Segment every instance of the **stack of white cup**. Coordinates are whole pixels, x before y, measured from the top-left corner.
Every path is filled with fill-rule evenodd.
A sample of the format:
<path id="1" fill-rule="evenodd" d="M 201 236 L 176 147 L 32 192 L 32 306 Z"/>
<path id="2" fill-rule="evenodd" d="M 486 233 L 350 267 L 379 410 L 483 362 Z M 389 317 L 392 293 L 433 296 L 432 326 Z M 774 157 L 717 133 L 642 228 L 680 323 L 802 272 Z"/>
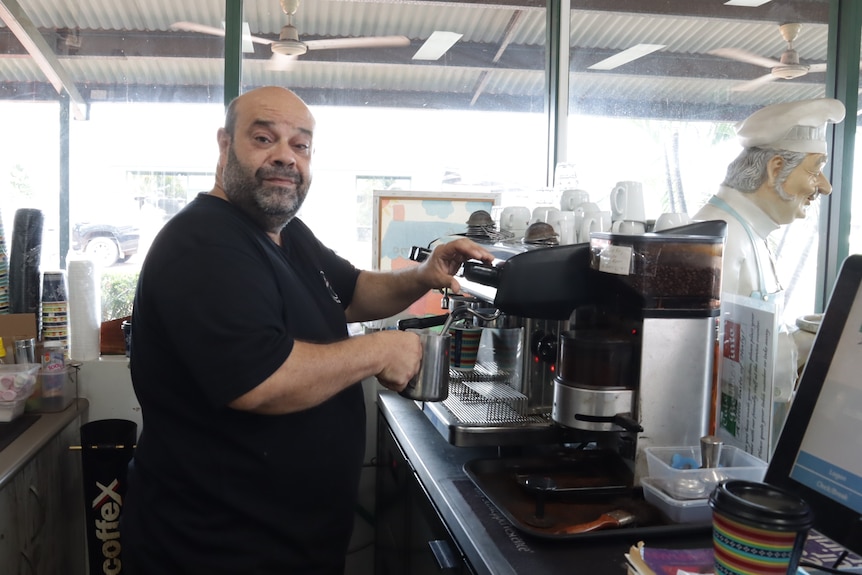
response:
<path id="1" fill-rule="evenodd" d="M 584 206 L 591 207 L 596 205 L 590 203 L 589 193 L 585 190 L 579 188 L 576 165 L 569 162 L 561 162 L 556 165 L 554 184 L 555 190 L 559 199 L 559 210 L 548 212 L 544 221 L 553 226 L 559 237 L 560 244 L 574 244 L 580 242 L 580 230 L 583 220 Z"/>
<path id="2" fill-rule="evenodd" d="M 525 232 L 530 223 L 531 213 L 529 209 L 525 206 L 505 206 L 500 213 L 499 229 L 504 232 L 512 233 L 513 239 L 517 240 L 523 238 Z"/>
<path id="3" fill-rule="evenodd" d="M 70 359 L 82 361 L 98 360 L 100 353 L 100 337 L 101 315 L 100 286 L 99 270 L 92 260 L 84 258 L 74 258 L 70 257 L 67 262 L 68 270 L 69 310 L 69 353 Z"/>
<path id="4" fill-rule="evenodd" d="M 619 181 L 611 191 L 610 199 L 612 215 L 612 221 L 611 232 L 621 234 L 643 234 L 646 230 L 646 218 L 644 204 L 643 188 L 641 182 L 631 181 Z"/>
<path id="5" fill-rule="evenodd" d="M 579 220 L 578 242 L 583 243 L 590 243 L 590 234 L 594 232 L 605 232 L 610 231 L 611 225 L 611 212 L 607 211 L 602 211 L 596 203 L 590 202 L 586 202 L 579 207 L 576 211 L 576 216 Z"/>

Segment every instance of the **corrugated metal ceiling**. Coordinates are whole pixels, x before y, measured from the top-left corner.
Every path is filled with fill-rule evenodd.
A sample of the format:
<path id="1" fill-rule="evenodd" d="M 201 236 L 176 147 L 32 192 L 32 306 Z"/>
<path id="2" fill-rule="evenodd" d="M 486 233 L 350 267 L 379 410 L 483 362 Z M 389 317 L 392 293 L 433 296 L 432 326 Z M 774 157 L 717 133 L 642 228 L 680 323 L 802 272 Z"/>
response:
<path id="1" fill-rule="evenodd" d="M 504 3 L 484 5 L 462 2 L 303 0 L 293 21 L 303 38 L 405 34 L 417 46 L 436 30 L 450 30 L 464 34 L 459 44 L 486 47 L 470 64 L 448 57 L 432 64 L 316 61 L 306 54 L 288 73 L 272 70 L 264 58 L 244 62 L 244 85 L 278 83 L 300 88 L 470 94 L 481 84 L 485 95 L 540 97 L 544 86 L 544 68 L 540 60 L 545 37 L 546 16 L 543 7 L 525 6 L 510 37 L 505 34 L 518 8 Z M 705 53 L 719 47 L 735 47 L 776 60 L 787 46 L 779 33 L 777 22 L 679 15 L 675 16 L 578 9 L 580 2 L 574 0 L 570 21 L 572 57 L 585 67 L 602 56 L 641 43 L 664 44 L 663 52 L 700 58 L 713 66 L 717 59 Z M 724 79 L 719 75 L 699 77 L 697 63 L 693 64 L 695 73 L 677 73 L 671 68 L 667 73 L 639 72 L 647 60 L 610 73 L 597 73 L 576 67 L 571 74 L 573 101 L 634 98 L 655 102 L 676 101 L 706 104 L 732 102 L 743 106 L 823 95 L 823 77 L 771 82 L 752 92 L 732 92 L 739 80 Z M 171 23 L 185 20 L 220 28 L 224 17 L 224 0 L 138 0 L 133 2 L 110 0 L 19 0 L 32 22 L 43 31 L 57 30 L 61 40 L 66 30 L 80 30 L 84 43 L 86 31 L 163 32 L 164 38 L 189 37 L 189 32 L 171 32 Z M 220 57 L 137 57 L 126 54 L 115 57 L 59 56 L 60 62 L 80 87 L 104 87 L 129 85 L 210 86 L 222 84 L 223 66 Z M 273 37 L 287 21 L 276 0 L 244 0 L 244 16 L 253 34 Z M 807 22 L 794 45 L 803 62 L 824 62 L 827 56 L 827 24 Z M 44 83 L 44 76 L 29 57 L 0 57 L 0 83 Z M 505 39 L 511 53 L 515 48 L 536 50 L 529 66 L 495 64 L 490 58 Z M 769 71 L 748 63 L 751 79 Z"/>

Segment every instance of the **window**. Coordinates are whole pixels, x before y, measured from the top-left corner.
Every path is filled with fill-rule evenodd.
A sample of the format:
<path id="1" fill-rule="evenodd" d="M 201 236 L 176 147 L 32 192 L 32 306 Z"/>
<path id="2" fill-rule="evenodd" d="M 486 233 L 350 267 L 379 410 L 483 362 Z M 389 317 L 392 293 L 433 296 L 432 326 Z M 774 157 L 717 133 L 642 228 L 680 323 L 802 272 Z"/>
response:
<path id="1" fill-rule="evenodd" d="M 732 126 L 755 110 L 768 104 L 825 96 L 829 1 L 768 3 L 756 9 L 699 3 L 688 7 L 656 9 L 646 2 L 572 0 L 570 18 L 567 147 L 564 158 L 577 166 L 579 183 L 603 209 L 609 209 L 609 194 L 616 181 L 635 180 L 643 183 L 648 220 L 668 211 L 695 213 L 722 184 L 728 165 L 741 151 Z M 792 324 L 797 316 L 813 312 L 817 284 L 818 214 L 816 205 L 811 207 L 807 217 L 781 229 L 771 236 L 778 253 L 777 272 L 786 291 L 784 320 Z M 792 79 L 779 79 L 770 69 L 789 56 L 790 44 L 804 64 L 813 65 L 813 71 Z M 781 28 L 779 22 L 802 23 L 798 28 Z"/>
<path id="2" fill-rule="evenodd" d="M 292 88 L 309 104 L 317 120 L 313 185 L 299 215 L 323 241 L 362 268 L 371 265 L 371 237 L 362 229 L 370 225 L 370 202 L 365 195 L 357 199 L 357 182 L 385 174 L 415 191 L 501 191 L 508 188 L 534 189 L 544 185 L 547 160 L 548 119 L 545 102 L 545 2 L 466 3 L 392 3 L 319 1 L 300 3 L 293 15 L 283 13 L 277 2 L 260 0 L 244 2 L 244 17 L 254 38 L 276 39 L 285 26 L 292 25 L 309 50 L 296 58 L 279 55 L 271 44 L 252 42 L 243 56 L 243 90 L 272 83 Z M 370 46 L 348 49 L 334 48 L 349 38 L 363 38 Z M 437 49 L 428 59 L 417 59 L 425 50 Z"/>
<path id="3" fill-rule="evenodd" d="M 17 26 L 0 28 L 5 54 L 19 57 L 0 59 L 0 106 L 5 132 L 16 136 L 4 139 L 0 163 L 0 203 L 9 238 L 14 211 L 22 206 L 43 210 L 45 221 L 41 262 L 42 270 L 61 269 L 68 251 L 87 252 L 102 263 L 103 320 L 129 312 L 137 272 L 150 241 L 167 218 L 196 191 L 210 189 L 217 156 L 214 133 L 222 122 L 224 41 L 219 38 L 190 38 L 188 32 L 171 30 L 171 23 L 195 19 L 197 9 L 223 15 L 224 2 L 208 0 L 193 7 L 177 6 L 167 13 L 152 4 L 72 5 L 62 2 L 22 3 L 25 14 L 16 14 Z"/>
<path id="4" fill-rule="evenodd" d="M 110 273 L 133 273 L 176 195 L 208 189 L 216 158 L 215 130 L 222 122 L 224 94 L 268 84 L 290 86 L 309 103 L 318 120 L 315 181 L 301 215 L 325 242 L 363 267 L 368 261 L 357 181 L 377 177 L 409 178 L 413 191 L 501 191 L 506 204 L 540 199 L 551 159 L 576 163 L 580 185 L 602 203 L 616 181 L 635 179 L 645 184 L 649 217 L 668 210 L 694 211 L 720 185 L 727 163 L 738 151 L 731 125 L 764 104 L 825 95 L 829 7 L 850 5 L 853 0 L 773 0 L 753 9 L 708 3 L 564 0 L 570 11 L 559 25 L 569 39 L 558 59 L 569 72 L 557 102 L 549 56 L 557 51 L 548 22 L 557 23 L 546 0 L 474 0 L 470 2 L 306 0 L 291 14 L 283 13 L 279 0 L 244 0 L 241 15 L 225 14 L 237 5 L 227 0 L 204 0 L 193 3 L 72 3 L 50 0 L 21 3 L 30 41 L 23 44 L 6 21 L 0 28 L 0 108 L 7 137 L 0 158 L 0 203 L 7 239 L 16 207 L 34 203 L 46 212 L 43 268 L 62 268 L 76 222 L 102 211 L 140 221 L 139 253 L 108 267 Z M 783 248 L 778 264 L 789 293 L 788 315 L 812 311 L 819 224 L 814 214 L 782 231 L 774 240 Z M 793 79 L 760 80 L 789 48 L 778 23 L 802 23 L 792 47 L 813 71 Z M 224 20 L 241 20 L 245 30 L 241 67 L 225 59 Z M 274 56 L 272 46 L 288 24 L 308 49 L 302 56 Z M 594 66 L 622 52 L 629 60 Z M 105 209 L 113 202 L 132 207 Z M 32 58 L 33 45 L 43 58 Z"/>
<path id="5" fill-rule="evenodd" d="M 15 215 L 19 209 L 41 209 L 43 213 L 43 247 L 41 258 L 44 268 L 60 270 L 59 255 L 60 222 L 58 189 L 60 158 L 59 134 L 57 127 L 60 115 L 59 106 L 56 102 L 22 101 L 0 100 L 0 116 L 3 120 L 5 137 L 0 139 L 0 211 L 7 255 L 11 250 L 14 227 Z"/>

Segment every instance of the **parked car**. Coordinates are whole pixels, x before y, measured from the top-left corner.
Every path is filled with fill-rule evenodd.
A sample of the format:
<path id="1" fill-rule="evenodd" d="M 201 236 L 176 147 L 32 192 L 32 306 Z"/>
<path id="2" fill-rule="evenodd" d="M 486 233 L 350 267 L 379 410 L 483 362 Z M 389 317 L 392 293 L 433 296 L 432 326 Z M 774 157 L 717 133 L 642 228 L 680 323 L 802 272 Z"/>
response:
<path id="1" fill-rule="evenodd" d="M 118 225 L 99 223 L 82 222 L 74 225 L 72 229 L 72 249 L 77 252 L 83 253 L 93 258 L 96 263 L 104 267 L 110 266 L 127 260 L 138 251 L 140 231 L 136 224 Z"/>

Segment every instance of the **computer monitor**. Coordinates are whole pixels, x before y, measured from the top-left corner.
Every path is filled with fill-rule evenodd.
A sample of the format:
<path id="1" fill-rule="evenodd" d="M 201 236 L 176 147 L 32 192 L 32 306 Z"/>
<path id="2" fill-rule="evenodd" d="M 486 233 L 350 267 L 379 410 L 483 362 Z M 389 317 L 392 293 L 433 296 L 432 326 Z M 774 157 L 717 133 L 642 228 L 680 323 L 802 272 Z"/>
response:
<path id="1" fill-rule="evenodd" d="M 815 516 L 814 528 L 854 552 L 862 554 L 862 255 L 852 255 L 843 263 L 798 386 L 797 392 L 766 474 L 765 481 L 772 485 L 786 488 L 800 495 L 813 509 Z"/>

